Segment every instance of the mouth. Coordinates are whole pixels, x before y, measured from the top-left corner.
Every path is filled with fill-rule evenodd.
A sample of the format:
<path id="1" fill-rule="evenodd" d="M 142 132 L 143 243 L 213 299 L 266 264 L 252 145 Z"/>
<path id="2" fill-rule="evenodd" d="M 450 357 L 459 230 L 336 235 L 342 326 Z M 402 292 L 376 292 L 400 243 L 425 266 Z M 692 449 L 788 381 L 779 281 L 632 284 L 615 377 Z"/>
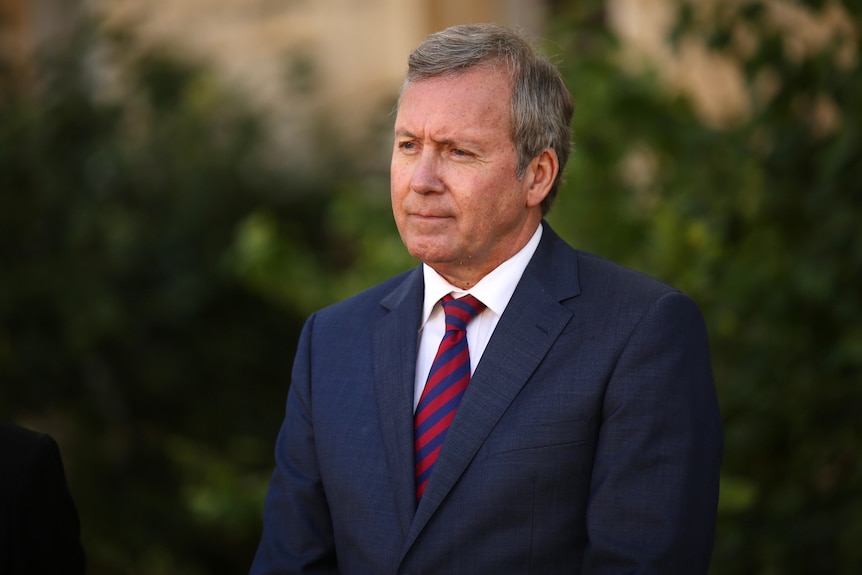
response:
<path id="1" fill-rule="evenodd" d="M 453 217 L 450 213 L 446 213 L 430 211 L 414 211 L 412 212 L 408 212 L 408 216 L 419 219 L 429 219 L 427 220 L 445 219 Z"/>
<path id="2" fill-rule="evenodd" d="M 442 226 L 448 227 L 449 222 L 453 221 L 452 216 L 437 214 L 411 214 L 409 218 L 413 225 L 418 227 L 418 229 L 437 230 L 439 231 L 444 229 Z"/>

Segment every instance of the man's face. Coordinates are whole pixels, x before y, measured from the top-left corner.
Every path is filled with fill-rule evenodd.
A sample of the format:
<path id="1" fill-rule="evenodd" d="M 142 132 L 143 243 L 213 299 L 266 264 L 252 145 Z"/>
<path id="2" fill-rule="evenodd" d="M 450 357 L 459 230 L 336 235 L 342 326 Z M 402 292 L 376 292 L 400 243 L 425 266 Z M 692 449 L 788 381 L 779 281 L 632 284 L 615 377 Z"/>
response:
<path id="1" fill-rule="evenodd" d="M 541 218 L 541 211 L 535 193 L 530 192 L 530 177 L 516 178 L 517 154 L 511 135 L 509 77 L 489 66 L 479 66 L 459 74 L 410 82 L 402 94 L 395 124 L 395 139 L 391 165 L 391 197 L 395 221 L 403 241 L 411 255 L 431 266 L 455 285 L 468 288 L 518 251 L 529 239 Z"/>

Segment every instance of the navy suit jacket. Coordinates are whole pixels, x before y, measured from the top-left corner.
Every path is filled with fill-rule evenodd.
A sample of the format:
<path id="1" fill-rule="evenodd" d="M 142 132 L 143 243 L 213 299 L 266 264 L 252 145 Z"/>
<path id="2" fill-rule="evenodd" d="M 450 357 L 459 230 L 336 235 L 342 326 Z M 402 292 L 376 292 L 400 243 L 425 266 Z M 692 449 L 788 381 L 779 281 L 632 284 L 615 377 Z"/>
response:
<path id="1" fill-rule="evenodd" d="M 413 469 L 413 385 L 424 284 L 419 267 L 311 316 L 303 329 L 295 361 L 283 425 L 276 444 L 276 466 L 266 500 L 263 535 L 251 572 L 256 575 L 308 573 L 383 574 L 634 574 L 693 575 L 707 571 L 713 542 L 722 442 L 721 426 L 703 318 L 692 299 L 661 283 L 596 256 L 572 249 L 545 224 L 544 234 L 473 375 L 438 458 L 424 496 L 416 506 Z"/>

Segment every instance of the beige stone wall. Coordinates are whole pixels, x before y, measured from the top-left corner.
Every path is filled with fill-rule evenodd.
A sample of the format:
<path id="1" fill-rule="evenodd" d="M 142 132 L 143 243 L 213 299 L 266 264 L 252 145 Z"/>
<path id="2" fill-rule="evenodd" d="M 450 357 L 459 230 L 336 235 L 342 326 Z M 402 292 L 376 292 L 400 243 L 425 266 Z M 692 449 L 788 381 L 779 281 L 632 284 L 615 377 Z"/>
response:
<path id="1" fill-rule="evenodd" d="M 624 65 L 631 67 L 649 66 L 656 69 L 671 90 L 677 90 L 691 97 L 702 118 L 709 123 L 719 127 L 733 124 L 747 117 L 752 104 L 738 60 L 712 53 L 707 49 L 704 38 L 688 37 L 682 39 L 677 50 L 672 50 L 667 36 L 674 23 L 675 11 L 680 1 L 689 1 L 703 17 L 721 1 L 732 5 L 735 0 L 607 0 L 609 23 L 626 48 Z M 792 0 L 764 0 L 767 22 L 782 34 L 785 51 L 790 58 L 798 59 L 815 52 L 840 35 L 848 39 L 839 55 L 839 64 L 853 65 L 858 54 L 858 29 L 838 0 L 827 2 L 824 10 L 817 13 Z M 749 30 L 738 26 L 732 40 L 734 52 L 741 57 L 754 48 L 755 39 Z M 755 87 L 767 101 L 771 88 L 769 78 L 763 78 L 761 84 Z M 824 122 L 834 115 L 827 110 L 824 114 Z"/>
<path id="2" fill-rule="evenodd" d="M 534 0 L 341 0 L 181 0 L 91 0 L 95 9 L 105 16 L 107 25 L 131 27 L 147 43 L 175 45 L 179 51 L 214 64 L 225 83 L 240 88 L 254 104 L 273 113 L 273 124 L 281 128 L 284 138 L 301 137 L 289 128 L 313 114 L 332 113 L 330 121 L 338 125 L 345 137 L 361 136 L 369 122 L 379 118 L 381 109 L 391 105 L 405 71 L 407 54 L 431 31 L 456 23 L 491 21 L 524 28 L 535 33 L 541 18 L 541 2 Z M 299 96 L 306 88 L 297 71 L 309 71 L 316 90 L 313 102 L 303 102 Z"/>
<path id="3" fill-rule="evenodd" d="M 390 105 L 403 76 L 407 54 L 428 33 L 456 23 L 490 21 L 521 28 L 540 37 L 545 16 L 541 0 L 54 0 L 0 0 L 0 8 L 10 15 L 0 49 L 25 54 L 41 42 L 57 42 L 83 7 L 102 16 L 107 26 L 124 26 L 134 31 L 144 43 L 174 46 L 179 53 L 212 64 L 222 82 L 240 91 L 248 102 L 272 114 L 273 131 L 283 140 L 302 138 L 302 127 L 323 113 L 345 138 L 360 137 L 370 122 L 380 121 L 381 110 Z M 665 38 L 673 22 L 677 2 L 689 1 L 701 11 L 725 0 L 607 0 L 608 22 L 629 49 L 624 66 L 655 66 L 670 88 L 692 96 L 703 118 L 716 125 L 725 125 L 746 117 L 750 104 L 736 63 L 708 52 L 700 38 L 685 38 L 677 51 L 671 50 Z M 858 35 L 837 0 L 828 3 L 828 9 L 818 17 L 792 0 L 766 0 L 774 25 L 786 32 L 788 53 L 799 58 L 839 33 Z M 859 44 L 855 41 L 845 58 L 854 59 Z M 743 29 L 734 41 L 744 44 L 747 38 Z M 310 86 L 314 87 L 314 98 L 306 99 Z M 762 89 L 769 91 L 767 78 Z"/>

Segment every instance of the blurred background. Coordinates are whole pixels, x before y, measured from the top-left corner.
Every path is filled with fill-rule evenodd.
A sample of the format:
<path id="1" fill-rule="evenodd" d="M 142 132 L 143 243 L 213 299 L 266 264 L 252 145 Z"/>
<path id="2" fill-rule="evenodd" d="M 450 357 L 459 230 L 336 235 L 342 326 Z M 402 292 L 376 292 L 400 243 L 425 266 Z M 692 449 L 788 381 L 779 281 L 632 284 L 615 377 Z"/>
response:
<path id="1" fill-rule="evenodd" d="M 263 502 L 300 326 L 309 313 L 415 264 L 402 248 L 388 207 L 388 168 L 392 111 L 409 52 L 428 33 L 454 23 L 490 21 L 526 29 L 558 63 L 576 99 L 573 154 L 551 223 L 574 246 L 609 257 L 679 287 L 698 300 L 708 323 L 727 440 L 712 575 L 854 574 L 862 572 L 862 79 L 859 44 L 862 6 L 849 0 L 490 0 L 470 2 L 447 0 L 0 0 L 0 417 L 53 435 L 61 445 L 92 574 L 231 574 L 247 572 L 259 538 Z"/>

